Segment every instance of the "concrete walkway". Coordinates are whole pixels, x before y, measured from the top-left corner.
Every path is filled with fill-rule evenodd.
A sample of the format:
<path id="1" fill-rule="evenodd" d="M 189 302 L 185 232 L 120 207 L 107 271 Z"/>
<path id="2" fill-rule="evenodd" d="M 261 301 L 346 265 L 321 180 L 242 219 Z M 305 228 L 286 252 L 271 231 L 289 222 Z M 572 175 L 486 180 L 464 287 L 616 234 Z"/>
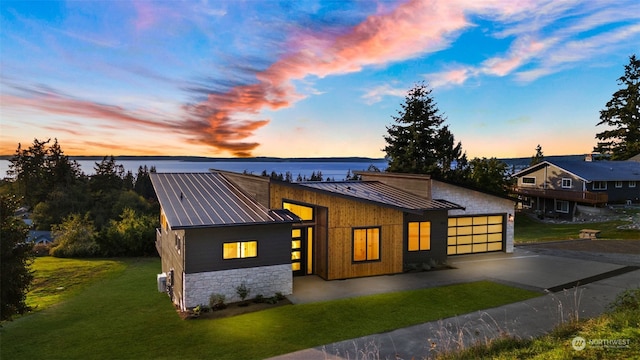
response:
<path id="1" fill-rule="evenodd" d="M 506 334 L 523 338 L 539 336 L 550 331 L 559 324 L 572 318 L 584 319 L 601 314 L 618 293 L 626 289 L 640 287 L 640 270 L 634 270 L 620 264 L 540 254 L 525 248 L 517 248 L 513 254 L 496 253 L 466 256 L 451 258 L 449 263 L 456 269 L 335 281 L 326 281 L 313 276 L 294 279 L 294 293 L 289 299 L 295 303 L 304 303 L 429 287 L 480 280 L 490 280 L 523 288 L 539 291 L 547 295 L 516 303 L 388 332 L 321 346 L 273 358 L 282 360 L 289 359 L 424 359 L 443 350 L 456 350 L 477 342 L 483 342 Z M 634 265 L 640 266 L 640 255 L 637 261 Z M 574 288 L 575 281 L 583 285 Z M 569 289 L 557 291 L 565 287 Z M 553 289 L 555 293 L 546 290 Z"/>

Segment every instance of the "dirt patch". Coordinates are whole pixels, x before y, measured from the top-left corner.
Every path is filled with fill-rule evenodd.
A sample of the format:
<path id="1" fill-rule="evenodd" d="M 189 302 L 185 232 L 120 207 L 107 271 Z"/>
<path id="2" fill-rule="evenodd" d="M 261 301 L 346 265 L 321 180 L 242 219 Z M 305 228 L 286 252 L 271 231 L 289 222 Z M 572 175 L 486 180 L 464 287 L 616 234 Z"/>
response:
<path id="1" fill-rule="evenodd" d="M 586 252 L 605 253 L 634 254 L 640 254 L 640 239 L 638 240 L 579 240 L 565 241 L 546 243 L 538 243 L 533 245 L 529 245 L 526 247 L 539 248 L 543 248 L 559 250 L 580 251 Z"/>
<path id="2" fill-rule="evenodd" d="M 255 301 L 251 300 L 229 304 L 225 309 L 202 311 L 198 316 L 192 311 L 185 311 L 187 312 L 178 311 L 182 319 L 216 319 L 235 316 L 274 308 L 293 304 L 286 298 L 273 303 L 263 302 L 256 303 Z"/>

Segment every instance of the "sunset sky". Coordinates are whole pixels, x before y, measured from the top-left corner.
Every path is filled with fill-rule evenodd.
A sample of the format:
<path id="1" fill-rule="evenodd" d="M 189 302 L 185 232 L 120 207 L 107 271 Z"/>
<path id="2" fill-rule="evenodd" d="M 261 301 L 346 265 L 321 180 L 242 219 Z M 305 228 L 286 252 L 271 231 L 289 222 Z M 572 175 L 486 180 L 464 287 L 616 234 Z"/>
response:
<path id="1" fill-rule="evenodd" d="M 30 145 L 34 139 L 57 138 L 67 155 L 153 155 L 314 157 L 327 156 L 384 157 L 386 126 L 391 125 L 408 90 L 422 80 L 432 85 L 434 97 L 451 130 L 469 157 L 531 157 L 540 143 L 545 155 L 583 154 L 596 146 L 595 134 L 606 129 L 597 125 L 600 111 L 620 86 L 617 82 L 632 54 L 640 55 L 640 2 L 636 0 L 587 1 L 533 0 L 317 1 L 204 0 L 200 1 L 0 1 L 0 154 L 14 154 L 18 144 Z"/>

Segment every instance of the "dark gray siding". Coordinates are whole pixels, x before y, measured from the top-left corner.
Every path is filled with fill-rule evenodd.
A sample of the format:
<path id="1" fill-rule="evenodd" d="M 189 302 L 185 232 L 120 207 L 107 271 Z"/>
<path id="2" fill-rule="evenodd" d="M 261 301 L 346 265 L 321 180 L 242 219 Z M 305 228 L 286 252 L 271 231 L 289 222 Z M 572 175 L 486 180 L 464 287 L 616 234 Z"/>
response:
<path id="1" fill-rule="evenodd" d="M 432 260 L 438 263 L 445 263 L 447 258 L 448 211 L 426 211 L 424 216 L 409 214 L 405 214 L 404 219 L 403 244 L 404 264 L 417 264 L 428 263 Z M 415 222 L 418 221 L 431 221 L 431 242 L 429 251 L 408 251 L 408 222 Z"/>
<path id="2" fill-rule="evenodd" d="M 291 263 L 291 224 L 265 224 L 261 225 L 233 226 L 204 229 L 192 229 L 186 230 L 185 249 L 185 273 L 192 273 L 256 267 Z M 256 240 L 258 244 L 257 257 L 242 259 L 223 259 L 223 242 L 251 241 Z"/>

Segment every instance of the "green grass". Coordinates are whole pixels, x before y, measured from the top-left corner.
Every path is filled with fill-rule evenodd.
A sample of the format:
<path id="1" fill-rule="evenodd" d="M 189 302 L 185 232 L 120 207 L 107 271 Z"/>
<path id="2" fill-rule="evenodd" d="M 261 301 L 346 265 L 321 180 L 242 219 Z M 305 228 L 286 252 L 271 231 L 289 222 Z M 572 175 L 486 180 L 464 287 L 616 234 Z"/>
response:
<path id="1" fill-rule="evenodd" d="M 533 339 L 523 339 L 505 338 L 497 340 L 487 345 L 480 345 L 461 352 L 442 355 L 439 360 L 455 360 L 483 358 L 498 360 L 523 359 L 537 359 L 541 360 L 554 359 L 582 359 L 586 360 L 607 359 L 640 359 L 640 289 L 626 290 L 622 295 L 632 295 L 626 299 L 633 298 L 633 302 L 619 303 L 610 311 L 598 317 L 583 321 L 563 324 L 549 334 Z M 621 348 L 613 347 L 606 348 L 596 343 L 589 344 L 589 340 L 593 341 L 598 339 L 623 341 L 629 345 Z M 571 342 L 578 335 L 587 341 L 586 347 L 582 350 L 575 350 Z"/>
<path id="2" fill-rule="evenodd" d="M 531 298 L 541 294 L 489 282 L 482 282 L 300 305 L 284 306 L 234 317 L 212 320 L 181 320 L 166 295 L 156 292 L 155 276 L 160 268 L 159 259 L 124 259 L 125 270 L 113 269 L 78 293 L 58 305 L 4 324 L 0 332 L 2 339 L 0 359 L 83 359 L 87 358 L 130 359 L 259 359 L 289 352 L 465 313 Z"/>
<path id="3" fill-rule="evenodd" d="M 36 272 L 37 275 L 32 283 L 29 291 L 27 295 L 26 303 L 35 310 L 42 310 L 67 298 L 75 294 L 88 284 L 103 277 L 110 272 L 124 269 L 125 265 L 121 262 L 112 260 L 90 260 L 64 259 L 49 257 L 40 257 L 35 259 L 30 269 Z"/>
<path id="4" fill-rule="evenodd" d="M 515 243 L 520 243 L 563 240 L 578 239 L 580 230 L 585 228 L 601 230 L 600 239 L 640 239 L 640 234 L 639 230 L 619 229 L 617 227 L 623 225 L 628 225 L 629 222 L 621 220 L 592 223 L 544 223 L 536 220 L 524 214 L 518 213 L 515 219 L 515 232 L 514 239 Z"/>

